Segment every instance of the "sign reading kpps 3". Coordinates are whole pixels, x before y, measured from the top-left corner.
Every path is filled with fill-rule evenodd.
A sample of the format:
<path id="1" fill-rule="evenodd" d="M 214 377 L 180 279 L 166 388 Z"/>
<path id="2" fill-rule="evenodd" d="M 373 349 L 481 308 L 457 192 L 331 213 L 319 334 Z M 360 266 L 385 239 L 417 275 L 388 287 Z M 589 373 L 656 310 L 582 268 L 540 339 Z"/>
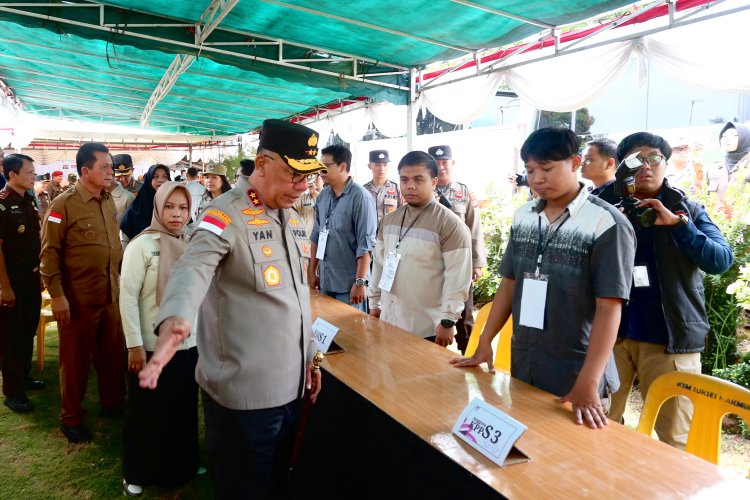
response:
<path id="1" fill-rule="evenodd" d="M 508 455 L 514 444 L 526 430 L 526 426 L 505 414 L 498 409 L 475 397 L 462 412 L 453 428 L 453 433 L 498 465 L 503 466 Z"/>

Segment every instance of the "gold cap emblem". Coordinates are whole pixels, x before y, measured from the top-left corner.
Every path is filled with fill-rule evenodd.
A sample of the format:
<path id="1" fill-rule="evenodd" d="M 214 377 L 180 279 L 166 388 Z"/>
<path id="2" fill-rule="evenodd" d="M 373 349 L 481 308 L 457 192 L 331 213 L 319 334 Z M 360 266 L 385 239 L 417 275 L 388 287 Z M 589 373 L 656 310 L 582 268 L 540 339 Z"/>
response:
<path id="1" fill-rule="evenodd" d="M 314 134 L 309 138 L 308 143 L 309 146 L 314 147 L 318 144 L 318 137 Z"/>

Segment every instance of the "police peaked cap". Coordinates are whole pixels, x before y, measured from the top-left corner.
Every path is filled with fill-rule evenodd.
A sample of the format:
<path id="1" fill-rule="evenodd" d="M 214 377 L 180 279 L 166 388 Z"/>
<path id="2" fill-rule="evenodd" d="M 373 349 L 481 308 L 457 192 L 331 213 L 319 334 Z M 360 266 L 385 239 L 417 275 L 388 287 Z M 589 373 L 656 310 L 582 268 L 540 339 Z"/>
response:
<path id="1" fill-rule="evenodd" d="M 314 130 L 302 125 L 278 119 L 268 119 L 263 122 L 260 136 L 259 147 L 279 154 L 294 172 L 301 174 L 310 174 L 327 168 L 317 158 L 318 152 L 319 134 Z"/>
<path id="2" fill-rule="evenodd" d="M 452 154 L 451 147 L 446 145 L 440 145 L 438 146 L 433 146 L 428 149 L 428 153 L 433 156 L 437 160 L 452 160 Z"/>

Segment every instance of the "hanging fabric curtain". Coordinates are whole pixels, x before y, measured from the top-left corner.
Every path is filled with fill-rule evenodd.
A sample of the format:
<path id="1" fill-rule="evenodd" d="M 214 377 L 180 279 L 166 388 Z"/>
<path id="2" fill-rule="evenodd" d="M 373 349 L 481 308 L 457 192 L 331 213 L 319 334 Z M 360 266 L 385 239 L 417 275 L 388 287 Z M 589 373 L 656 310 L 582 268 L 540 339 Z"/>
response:
<path id="1" fill-rule="evenodd" d="M 365 108 L 362 108 L 351 111 L 345 112 L 341 114 L 331 117 L 331 121 L 333 126 L 333 130 L 339 135 L 341 139 L 350 144 L 360 141 L 368 129 L 370 123 Z"/>
<path id="2" fill-rule="evenodd" d="M 382 134 L 387 137 L 401 137 L 407 134 L 407 106 L 403 105 L 396 105 L 387 102 L 379 104 L 373 105 L 367 108 L 368 117 L 378 130 Z"/>
<path id="3" fill-rule="evenodd" d="M 635 42 L 625 41 L 570 54 L 511 69 L 505 72 L 506 81 L 523 100 L 537 108 L 550 111 L 563 112 L 583 107 L 592 102 L 606 91 L 608 87 L 618 79 L 626 68 Z"/>
<path id="4" fill-rule="evenodd" d="M 716 90 L 743 92 L 750 92 L 750 66 L 743 48 L 746 43 L 748 26 L 750 26 L 750 12 L 746 11 L 699 23 L 700 32 L 714 34 L 709 41 L 703 36 L 698 36 L 694 26 L 665 31 L 644 37 L 641 49 L 643 54 L 660 70 L 676 79 Z"/>
<path id="5" fill-rule="evenodd" d="M 472 121 L 484 113 L 493 100 L 503 76 L 500 72 L 473 78 L 438 87 L 425 89 L 420 96 L 420 101 L 429 111 L 442 120 L 455 124 L 464 124 Z"/>

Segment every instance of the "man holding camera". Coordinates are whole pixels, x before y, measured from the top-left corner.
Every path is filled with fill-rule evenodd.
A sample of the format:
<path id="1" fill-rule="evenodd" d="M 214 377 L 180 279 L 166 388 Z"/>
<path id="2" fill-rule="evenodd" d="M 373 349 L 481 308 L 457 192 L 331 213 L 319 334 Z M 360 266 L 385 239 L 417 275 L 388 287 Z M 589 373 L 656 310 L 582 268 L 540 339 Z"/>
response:
<path id="1" fill-rule="evenodd" d="M 706 312 L 701 271 L 711 274 L 722 274 L 733 264 L 733 255 L 719 228 L 713 223 L 701 205 L 688 199 L 682 191 L 671 186 L 665 178 L 666 163 L 672 152 L 670 145 L 661 137 L 645 132 L 628 135 L 617 147 L 618 171 L 627 168 L 623 160 L 639 160 L 641 164 L 632 174 L 638 207 L 624 209 L 634 227 L 637 241 L 633 281 L 629 302 L 624 309 L 614 353 L 621 384 L 619 390 L 613 394 L 609 418 L 621 422 L 634 377 L 638 376 L 641 391 L 645 399 L 651 383 L 661 374 L 675 370 L 696 373 L 701 371 L 700 354 L 704 349 L 709 326 Z M 673 446 L 684 449 L 692 415 L 692 406 L 685 397 L 667 400 L 662 407 L 655 428 L 659 439 Z M 647 207 L 653 210 L 649 218 L 642 213 Z M 622 195 L 624 188 L 615 186 L 617 193 Z M 617 182 L 626 177 L 618 173 Z"/>

